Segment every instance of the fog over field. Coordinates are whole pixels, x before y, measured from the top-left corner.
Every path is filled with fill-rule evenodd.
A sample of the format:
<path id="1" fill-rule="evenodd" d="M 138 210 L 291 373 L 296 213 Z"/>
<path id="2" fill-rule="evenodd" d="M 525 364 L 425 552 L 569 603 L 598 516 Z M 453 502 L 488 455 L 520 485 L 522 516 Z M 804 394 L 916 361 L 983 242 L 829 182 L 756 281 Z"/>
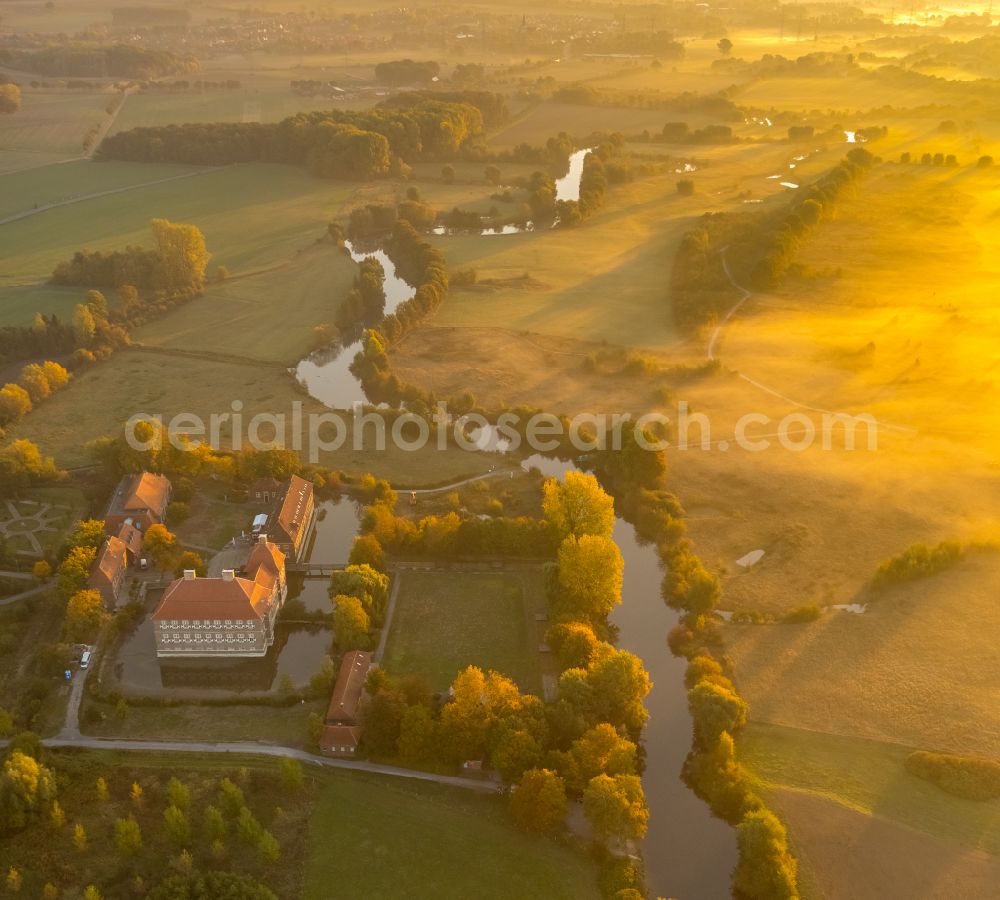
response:
<path id="1" fill-rule="evenodd" d="M 1000 456 L 1000 26 L 990 3 L 898 6 L 744 0 L 724 6 L 659 0 L 394 4 L 373 0 L 192 4 L 150 0 L 3 0 L 0 10 L 0 875 L 7 893 L 48 898 L 569 898 L 709 900 L 988 900 L 1000 882 Z"/>

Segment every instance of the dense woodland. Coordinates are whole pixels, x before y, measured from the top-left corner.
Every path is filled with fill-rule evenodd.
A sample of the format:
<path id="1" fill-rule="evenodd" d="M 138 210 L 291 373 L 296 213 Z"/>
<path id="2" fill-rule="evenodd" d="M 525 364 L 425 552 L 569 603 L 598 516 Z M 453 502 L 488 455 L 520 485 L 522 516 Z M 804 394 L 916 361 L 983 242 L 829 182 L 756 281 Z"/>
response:
<path id="1" fill-rule="evenodd" d="M 504 115 L 504 102 L 492 94 L 474 93 L 446 95 L 456 99 L 441 100 L 422 95 L 404 95 L 370 109 L 301 113 L 276 124 L 246 123 L 195 124 L 137 128 L 110 136 L 99 146 L 99 158 L 152 162 L 175 162 L 218 165 L 254 161 L 277 162 L 308 166 L 318 176 L 363 179 L 387 174 L 404 161 L 453 158 L 483 135 L 487 116 L 491 122 Z"/>

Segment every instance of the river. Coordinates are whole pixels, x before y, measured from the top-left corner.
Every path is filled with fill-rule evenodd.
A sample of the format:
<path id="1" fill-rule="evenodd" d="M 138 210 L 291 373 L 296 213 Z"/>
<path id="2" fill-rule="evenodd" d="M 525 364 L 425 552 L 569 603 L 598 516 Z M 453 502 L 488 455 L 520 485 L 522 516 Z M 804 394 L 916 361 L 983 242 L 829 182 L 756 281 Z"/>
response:
<path id="1" fill-rule="evenodd" d="M 350 366 L 358 352 L 363 348 L 360 335 L 356 340 L 345 346 L 338 343 L 315 351 L 297 365 L 293 373 L 310 395 L 332 409 L 348 410 L 356 402 L 364 402 L 366 398 L 359 379 L 350 371 Z M 397 274 L 394 263 L 382 249 L 358 250 L 347 240 L 344 245 L 353 260 L 358 263 L 369 258 L 378 259 L 384 271 L 385 314 L 391 314 L 404 302 L 413 297 L 416 290 Z"/>
<path id="2" fill-rule="evenodd" d="M 681 767 L 690 748 L 693 730 L 683 679 L 687 661 L 672 654 L 666 644 L 667 633 L 678 623 L 679 615 L 662 601 L 660 591 L 662 572 L 655 546 L 638 541 L 633 526 L 617 517 L 612 535 L 624 558 L 623 601 L 609 619 L 619 630 L 618 646 L 641 657 L 654 685 L 645 702 L 650 715 L 642 738 L 647 756 L 643 784 L 650 813 L 649 826 L 642 848 L 650 896 L 689 900 L 723 900 L 730 895 L 730 875 L 737 858 L 734 829 L 711 813 L 710 809 L 680 780 Z M 521 465 L 538 469 L 548 477 L 561 477 L 575 466 L 569 463 L 533 455 Z"/>
<path id="3" fill-rule="evenodd" d="M 680 779 L 681 767 L 690 748 L 693 731 L 683 679 L 687 661 L 673 656 L 666 643 L 667 635 L 680 617 L 662 601 L 660 591 L 662 575 L 655 546 L 639 543 L 633 527 L 618 517 L 613 534 L 625 561 L 622 602 L 610 618 L 619 631 L 619 646 L 641 657 L 654 685 L 645 703 L 651 714 L 643 735 L 647 761 L 643 784 L 650 813 L 649 826 L 642 848 L 650 895 L 681 900 L 722 900 L 730 895 L 730 874 L 737 858 L 735 831 L 711 812 Z M 312 396 L 334 409 L 348 409 L 353 402 L 365 400 L 361 385 L 348 368 L 360 346 L 360 340 L 347 346 L 318 351 L 300 363 L 294 372 Z M 377 257 L 385 269 L 386 313 L 391 312 L 413 295 L 414 289 L 396 275 L 395 266 L 382 250 L 360 251 L 347 244 L 353 260 L 359 262 L 368 257 Z M 556 181 L 557 200 L 578 200 L 584 161 L 590 149 L 573 152 L 566 175 Z M 551 477 L 560 477 L 574 465 L 535 455 L 524 462 Z M 351 515 L 346 508 L 327 512 Z"/>

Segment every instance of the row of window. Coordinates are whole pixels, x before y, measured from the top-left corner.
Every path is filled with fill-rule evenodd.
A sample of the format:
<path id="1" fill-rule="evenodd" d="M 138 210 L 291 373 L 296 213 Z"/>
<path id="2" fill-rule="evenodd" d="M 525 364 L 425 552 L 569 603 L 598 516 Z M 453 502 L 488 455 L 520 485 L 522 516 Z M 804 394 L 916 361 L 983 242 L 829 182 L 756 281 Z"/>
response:
<path id="1" fill-rule="evenodd" d="M 160 623 L 161 629 L 174 628 L 216 628 L 221 627 L 252 628 L 257 624 L 255 620 L 209 620 L 166 620 Z"/>
<path id="2" fill-rule="evenodd" d="M 192 642 L 199 643 L 203 642 L 210 643 L 257 643 L 258 635 L 242 633 L 236 634 L 230 634 L 217 633 L 213 634 L 189 633 L 181 633 L 171 634 L 161 634 L 161 644 Z"/>

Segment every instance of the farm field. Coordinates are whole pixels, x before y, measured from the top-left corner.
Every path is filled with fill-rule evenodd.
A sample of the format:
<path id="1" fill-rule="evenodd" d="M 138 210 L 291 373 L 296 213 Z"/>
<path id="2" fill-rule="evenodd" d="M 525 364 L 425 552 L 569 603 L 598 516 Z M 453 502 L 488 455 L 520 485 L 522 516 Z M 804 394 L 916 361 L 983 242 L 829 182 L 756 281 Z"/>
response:
<path id="1" fill-rule="evenodd" d="M 485 671 L 491 669 L 514 679 L 523 690 L 538 694 L 541 690 L 538 651 L 532 638 L 534 609 L 524 595 L 521 579 L 541 577 L 532 572 L 521 575 L 453 572 L 441 573 L 407 572 L 403 575 L 383 666 L 395 675 L 414 674 L 426 677 L 434 691 L 445 691 L 460 670 L 469 665 L 476 665 Z"/>
<path id="2" fill-rule="evenodd" d="M 847 897 L 871 900 L 903 892 L 939 900 L 958 897 L 985 900 L 1000 874 L 1000 851 L 995 823 L 1000 819 L 1000 803 L 959 799 L 908 773 L 903 764 L 911 749 L 898 744 L 844 737 L 773 725 L 752 724 L 741 739 L 741 754 L 765 795 L 789 822 L 794 848 L 803 871 L 802 894 L 806 900 Z"/>
<path id="3" fill-rule="evenodd" d="M 36 207 L 73 201 L 89 202 L 83 199 L 93 194 L 116 191 L 180 175 L 190 175 L 196 170 L 189 166 L 152 163 L 136 163 L 124 162 L 104 163 L 87 160 L 76 160 L 55 165 L 43 166 L 27 171 L 0 177 L 3 193 L 0 197 L 0 219 L 34 211 Z"/>
<path id="4" fill-rule="evenodd" d="M 497 799 L 396 779 L 378 781 L 364 777 L 329 773 L 317 800 L 316 812 L 311 824 L 304 893 L 305 900 L 327 900 L 335 886 L 350 882 L 352 893 L 374 900 L 388 900 L 399 896 L 400 873 L 406 872 L 406 895 L 417 900 L 464 900 L 471 895 L 488 900 L 520 900 L 545 897 L 549 900 L 597 900 L 596 867 L 587 857 L 550 839 L 540 839 L 512 830 Z"/>
<path id="5" fill-rule="evenodd" d="M 105 121 L 107 117 L 105 109 L 113 98 L 114 94 L 82 91 L 44 91 L 26 90 L 23 95 L 22 108 L 11 121 L 4 121 L 0 133 L 0 173 L 56 160 L 84 156 L 83 139 L 90 128 Z"/>
<path id="6" fill-rule="evenodd" d="M 47 278 L 56 264 L 83 247 L 95 250 L 150 244 L 149 219 L 156 217 L 195 224 L 203 230 L 209 251 L 214 255 L 210 266 L 225 265 L 234 273 L 247 269 L 257 269 L 284 260 L 296 250 L 324 235 L 327 222 L 352 189 L 349 183 L 329 183 L 313 179 L 304 170 L 291 166 L 257 164 L 208 170 L 192 168 L 192 178 L 137 189 L 55 209 L 3 226 L 7 253 L 0 267 L 0 288 Z"/>
<path id="7" fill-rule="evenodd" d="M 848 736 L 885 740 L 933 751 L 1000 755 L 1000 720 L 996 680 L 994 636 L 1000 620 L 994 599 L 1000 579 L 1000 554 L 996 550 L 974 552 L 951 570 L 887 590 L 885 595 L 871 601 L 864 615 L 834 611 L 807 625 L 725 626 L 722 637 L 755 720 Z"/>
<path id="8" fill-rule="evenodd" d="M 328 243 L 304 251 L 293 262 L 210 286 L 203 295 L 137 330 L 133 336 L 139 342 L 152 346 L 190 351 L 223 353 L 292 366 L 314 348 L 314 327 L 334 319 L 339 298 L 347 295 L 358 268 L 346 254 Z"/>

